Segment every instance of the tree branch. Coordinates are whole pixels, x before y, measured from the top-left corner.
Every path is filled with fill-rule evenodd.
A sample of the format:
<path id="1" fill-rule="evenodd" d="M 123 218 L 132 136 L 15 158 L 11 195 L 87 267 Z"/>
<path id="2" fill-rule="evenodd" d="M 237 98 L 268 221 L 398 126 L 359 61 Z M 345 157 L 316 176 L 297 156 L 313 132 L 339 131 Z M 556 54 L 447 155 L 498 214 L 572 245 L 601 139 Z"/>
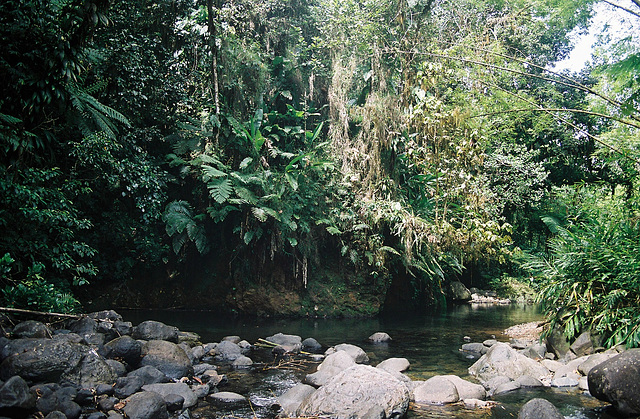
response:
<path id="1" fill-rule="evenodd" d="M 607 0 L 602 0 L 603 2 L 612 6 L 616 8 L 618 8 L 627 12 L 637 17 L 640 17 L 640 13 L 634 11 L 623 6 L 619 5 Z M 636 0 L 632 0 L 639 8 L 640 6 L 640 1 Z"/>

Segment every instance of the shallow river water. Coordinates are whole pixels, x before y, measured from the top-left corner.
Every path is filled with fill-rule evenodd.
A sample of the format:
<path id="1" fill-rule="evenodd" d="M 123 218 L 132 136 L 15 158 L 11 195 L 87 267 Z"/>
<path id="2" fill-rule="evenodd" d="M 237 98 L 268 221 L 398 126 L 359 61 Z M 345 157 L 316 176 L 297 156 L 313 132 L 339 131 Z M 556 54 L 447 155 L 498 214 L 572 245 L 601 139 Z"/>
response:
<path id="1" fill-rule="evenodd" d="M 389 357 L 405 357 L 411 362 L 411 368 L 406 374 L 414 380 L 425 380 L 435 375 L 452 374 L 469 379 L 467 369 L 474 361 L 463 356 L 459 350 L 466 336 L 476 343 L 494 337 L 501 342 L 510 340 L 501 332 L 509 326 L 542 319 L 535 306 L 487 306 L 459 305 L 437 314 L 363 319 L 282 319 L 222 318 L 206 312 L 177 311 L 119 310 L 124 318 L 135 325 L 146 320 L 157 320 L 200 335 L 203 342 L 219 342 L 224 336 L 236 335 L 252 343 L 280 332 L 314 338 L 326 347 L 342 343 L 350 343 L 362 347 L 370 357 L 372 366 Z M 521 405 L 532 398 L 541 397 L 550 400 L 567 418 L 609 418 L 599 401 L 576 390 L 544 389 L 521 389 L 495 398 L 499 405 L 490 410 L 468 410 L 458 406 L 415 408 L 409 412 L 408 418 L 515 418 Z M 262 362 L 265 368 L 255 368 L 249 371 L 221 370 L 229 377 L 229 383 L 221 391 L 234 391 L 249 397 L 251 407 L 231 412 L 206 408 L 194 409 L 193 418 L 233 417 L 238 418 L 269 417 L 270 413 L 268 407 L 280 394 L 301 381 L 305 372 L 271 367 L 273 360 L 265 349 L 249 355 L 254 361 Z M 373 332 L 386 331 L 393 339 L 389 344 L 371 344 L 366 340 Z"/>

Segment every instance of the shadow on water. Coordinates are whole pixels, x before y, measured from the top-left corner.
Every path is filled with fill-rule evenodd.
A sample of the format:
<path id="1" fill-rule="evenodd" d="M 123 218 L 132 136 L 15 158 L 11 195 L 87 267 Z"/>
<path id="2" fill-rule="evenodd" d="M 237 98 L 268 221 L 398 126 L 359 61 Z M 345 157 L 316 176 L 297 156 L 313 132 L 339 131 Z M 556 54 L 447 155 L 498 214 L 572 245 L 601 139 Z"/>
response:
<path id="1" fill-rule="evenodd" d="M 411 369 L 406 373 L 413 380 L 425 380 L 435 375 L 454 374 L 469 379 L 467 369 L 475 360 L 466 358 L 459 350 L 466 336 L 477 343 L 492 338 L 502 341 L 510 340 L 503 333 L 504 329 L 515 324 L 541 320 L 542 316 L 534 305 L 514 305 L 504 306 L 486 306 L 458 305 L 436 314 L 350 319 L 326 319 L 320 318 L 286 319 L 233 317 L 225 318 L 205 312 L 182 311 L 120 310 L 123 317 L 134 324 L 152 319 L 200 334 L 203 342 L 219 342 L 224 336 L 237 335 L 251 343 L 279 332 L 314 338 L 326 347 L 342 343 L 350 343 L 360 346 L 368 353 L 372 366 L 389 357 L 405 357 L 411 362 Z M 514 418 L 522 404 L 535 397 L 546 398 L 559 407 L 564 415 L 571 418 L 607 418 L 598 401 L 575 390 L 562 390 L 546 388 L 538 390 L 518 390 L 496 398 L 500 405 L 492 410 L 468 410 L 461 406 L 427 407 L 410 411 L 409 418 L 467 417 L 472 418 Z M 301 381 L 305 373 L 278 369 L 262 371 L 227 371 L 230 386 L 224 390 L 248 395 L 259 416 L 268 416 L 267 408 L 277 396 Z M 373 332 L 386 331 L 394 340 L 385 344 L 372 344 L 366 340 Z M 254 410 L 245 409 L 232 413 L 236 417 L 254 417 Z M 196 410 L 193 417 L 212 417 L 210 410 L 200 413 Z M 218 417 L 224 412 L 215 412 Z"/>

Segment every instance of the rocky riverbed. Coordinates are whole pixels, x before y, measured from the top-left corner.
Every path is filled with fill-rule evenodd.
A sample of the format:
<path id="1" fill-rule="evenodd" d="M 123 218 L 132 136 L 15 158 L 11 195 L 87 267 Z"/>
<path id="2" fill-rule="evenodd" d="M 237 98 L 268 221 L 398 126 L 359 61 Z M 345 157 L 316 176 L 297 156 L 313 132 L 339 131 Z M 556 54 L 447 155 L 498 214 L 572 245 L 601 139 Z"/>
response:
<path id="1" fill-rule="evenodd" d="M 572 344 L 562 345 L 558 338 L 540 344 L 537 325 L 521 325 L 510 331 L 518 334 L 508 343 L 493 339 L 466 343 L 459 351 L 478 360 L 468 369 L 475 382 L 452 375 L 439 375 L 424 381 L 411 380 L 405 373 L 412 366 L 409 359 L 392 357 L 372 365 L 367 354 L 360 347 L 345 343 L 326 348 L 314 339 L 279 333 L 251 343 L 238 336 L 226 336 L 218 342 L 202 342 L 199 336 L 156 321 L 143 321 L 135 327 L 113 311 L 102 311 L 59 324 L 55 327 L 36 321 L 12 322 L 7 317 L 2 320 L 4 335 L 0 340 L 0 416 L 15 418 L 23 417 L 109 419 L 129 418 L 133 419 L 218 417 L 229 415 L 236 417 L 290 417 L 385 418 L 404 417 L 410 409 L 457 403 L 470 410 L 490 409 L 496 406 L 493 396 L 536 386 L 578 386 L 609 402 L 623 414 L 639 414 L 640 350 L 601 350 L 582 337 Z M 238 376 L 249 371 L 258 372 L 256 380 L 265 379 L 287 381 L 275 394 L 260 399 L 247 397 L 248 392 L 234 385 Z M 527 403 L 521 412 L 522 417 L 535 417 L 542 411 L 555 418 L 555 407 L 544 400 Z M 384 345 L 393 337 L 378 331 L 369 337 L 371 344 Z M 266 375 L 266 371 L 279 371 L 281 375 Z"/>

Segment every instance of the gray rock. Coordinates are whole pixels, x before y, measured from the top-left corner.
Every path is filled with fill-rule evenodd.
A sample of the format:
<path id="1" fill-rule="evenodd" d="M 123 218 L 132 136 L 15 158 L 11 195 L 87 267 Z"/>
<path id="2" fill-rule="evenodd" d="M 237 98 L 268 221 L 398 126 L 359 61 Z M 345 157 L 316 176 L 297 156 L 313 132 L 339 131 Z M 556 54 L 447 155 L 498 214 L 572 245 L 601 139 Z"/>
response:
<path id="1" fill-rule="evenodd" d="M 34 397 L 31 393 L 25 380 L 18 376 L 13 376 L 4 383 L 0 389 L 0 415 L 13 416 L 23 416 L 31 411 L 35 406 L 36 401 Z"/>
<path id="2" fill-rule="evenodd" d="M 454 375 L 444 375 L 443 377 L 447 379 L 452 382 L 455 386 L 457 390 L 460 399 L 478 399 L 483 400 L 486 396 L 486 391 L 482 385 L 472 383 Z"/>
<path id="3" fill-rule="evenodd" d="M 168 412 L 174 412 L 183 409 L 184 403 L 185 401 L 183 397 L 177 394 L 170 394 L 163 396 L 163 398 L 167 407 Z"/>
<path id="4" fill-rule="evenodd" d="M 455 301 L 468 301 L 472 299 L 471 293 L 467 287 L 459 281 L 454 281 L 450 283 L 450 292 L 451 298 Z"/>
<path id="5" fill-rule="evenodd" d="M 249 357 L 242 355 L 241 356 L 237 358 L 233 361 L 232 366 L 235 368 L 248 368 L 252 366 L 253 362 Z"/>
<path id="6" fill-rule="evenodd" d="M 361 363 L 365 363 L 370 361 L 367 355 L 364 350 L 359 347 L 355 345 L 343 343 L 335 346 L 334 349 L 337 351 L 343 351 L 350 355 L 355 362 L 360 364 Z"/>
<path id="7" fill-rule="evenodd" d="M 487 347 L 482 343 L 476 343 L 478 342 L 474 343 L 466 343 L 462 345 L 461 349 L 464 351 L 474 352 L 481 353 L 486 350 Z"/>
<path id="8" fill-rule="evenodd" d="M 226 336 L 222 338 L 221 342 L 231 342 L 235 344 L 237 344 L 242 340 L 240 336 L 238 336 L 232 335 L 234 336 Z M 268 338 L 267 340 L 269 340 Z M 274 343 L 276 343 L 275 341 Z"/>
<path id="9" fill-rule="evenodd" d="M 73 321 L 69 324 L 68 328 L 70 331 L 82 336 L 82 335 L 96 333 L 97 329 L 98 322 L 94 319 L 89 317 L 83 317 L 83 318 Z"/>
<path id="10" fill-rule="evenodd" d="M 410 397 L 409 391 L 405 385 L 385 371 L 370 366 L 356 365 L 341 372 L 305 400 L 301 405 L 298 413 L 302 416 L 328 416 L 340 418 L 351 418 L 355 419 L 369 417 L 373 414 L 372 408 L 380 414 L 380 408 L 384 417 L 404 416 L 408 408 Z"/>
<path id="11" fill-rule="evenodd" d="M 516 382 L 522 387 L 541 387 L 544 385 L 539 379 L 526 375 L 524 375 L 519 377 L 514 380 Z"/>
<path id="12" fill-rule="evenodd" d="M 493 391 L 493 396 L 498 395 L 513 391 L 518 389 L 522 387 L 521 386 L 518 382 L 514 381 L 509 381 L 511 382 L 504 383 L 500 385 Z"/>
<path id="13" fill-rule="evenodd" d="M 28 320 L 19 323 L 15 326 L 12 333 L 15 338 L 52 338 L 52 331 L 44 323 L 37 321 L 32 320 Z"/>
<path id="14" fill-rule="evenodd" d="M 68 419 L 67 414 L 66 416 L 63 412 L 59 411 L 56 410 L 51 412 L 44 417 L 44 419 Z"/>
<path id="15" fill-rule="evenodd" d="M 105 352 L 104 357 L 111 359 L 123 359 L 130 367 L 134 367 L 138 365 L 142 356 L 142 344 L 138 341 L 129 336 L 123 336 L 112 340 L 105 344 L 104 349 Z"/>
<path id="16" fill-rule="evenodd" d="M 403 372 L 409 369 L 410 365 L 409 361 L 405 358 L 390 358 L 383 361 L 376 366 L 376 368 L 379 368 L 388 372 Z"/>
<path id="17" fill-rule="evenodd" d="M 500 386 L 506 383 L 508 383 L 512 381 L 509 377 L 503 376 L 496 376 L 487 381 L 482 384 L 485 389 L 487 390 L 488 395 L 493 395 L 496 389 Z"/>
<path id="18" fill-rule="evenodd" d="M 123 320 L 122 316 L 113 310 L 104 310 L 100 311 L 94 312 L 88 314 L 87 316 L 95 320 L 101 321 L 118 322 Z"/>
<path id="19" fill-rule="evenodd" d="M 182 348 L 175 344 L 164 340 L 151 340 L 144 344 L 142 350 L 142 358 L 140 362 L 140 366 L 153 366 L 162 372 L 170 378 L 177 379 L 193 374 L 193 368 L 188 357 Z"/>
<path id="20" fill-rule="evenodd" d="M 587 391 L 589 391 L 588 382 L 588 377 L 586 376 L 584 376 L 580 378 L 578 385 L 579 389 Z"/>
<path id="21" fill-rule="evenodd" d="M 545 359 L 540 361 L 541 365 L 542 365 L 550 371 L 555 373 L 558 369 L 562 368 L 564 364 L 558 361 L 547 359 Z"/>
<path id="22" fill-rule="evenodd" d="M 200 363 L 202 364 L 198 364 L 194 365 L 194 374 L 196 375 L 200 375 L 204 373 L 205 371 L 210 370 L 216 370 L 217 368 L 216 366 L 206 363 Z"/>
<path id="23" fill-rule="evenodd" d="M 566 355 L 571 351 L 569 343 L 564 335 L 560 329 L 556 327 L 552 331 L 548 337 L 546 341 L 548 350 L 552 352 L 556 355 L 558 359 L 565 359 Z"/>
<path id="24" fill-rule="evenodd" d="M 518 414 L 518 419 L 563 419 L 564 417 L 555 406 L 545 399 L 536 398 L 527 402 L 520 410 Z"/>
<path id="25" fill-rule="evenodd" d="M 168 413 L 165 401 L 163 399 L 160 395 L 154 392 L 145 392 L 147 391 L 137 393 L 125 399 L 126 403 L 123 410 L 128 419 L 168 419 Z"/>
<path id="26" fill-rule="evenodd" d="M 274 343 L 278 345 L 278 347 L 273 349 L 279 353 L 291 352 L 292 353 L 298 353 L 302 348 L 302 340 L 300 336 L 292 335 L 288 335 L 280 333 L 269 337 L 265 340 Z"/>
<path id="27" fill-rule="evenodd" d="M 112 397 L 106 396 L 108 397 L 103 397 L 98 399 L 98 407 L 103 411 L 107 412 L 114 409 L 115 404 L 118 403 L 118 399 L 114 397 Z"/>
<path id="28" fill-rule="evenodd" d="M 519 339 L 511 339 L 510 344 L 511 347 L 515 349 L 525 349 L 530 346 L 530 341 L 523 340 Z"/>
<path id="29" fill-rule="evenodd" d="M 132 395 L 140 390 L 143 386 L 143 382 L 141 378 L 136 376 L 118 377 L 114 386 L 114 394 L 116 398 L 122 399 L 126 398 Z"/>
<path id="30" fill-rule="evenodd" d="M 499 342 L 495 339 L 488 339 L 482 342 L 485 347 L 489 348 Z"/>
<path id="31" fill-rule="evenodd" d="M 191 349 L 191 354 L 190 359 L 192 359 L 196 361 L 198 361 L 204 357 L 205 355 L 204 347 L 201 345 L 199 345 L 192 348 Z"/>
<path id="32" fill-rule="evenodd" d="M 118 361 L 111 359 L 106 359 L 105 361 L 106 363 L 111 369 L 116 376 L 117 377 L 121 377 L 126 375 L 127 371 L 125 365 Z"/>
<path id="33" fill-rule="evenodd" d="M 248 400 L 243 396 L 239 394 L 231 392 L 219 392 L 208 395 L 208 400 L 213 404 L 219 406 L 229 407 L 233 407 L 247 404 Z"/>
<path id="34" fill-rule="evenodd" d="M 178 328 L 156 321 L 150 320 L 141 323 L 133 329 L 132 336 L 134 339 L 138 339 L 150 341 L 155 340 L 162 340 L 177 343 L 178 341 Z"/>
<path id="35" fill-rule="evenodd" d="M 592 341 L 590 332 L 584 332 L 579 335 L 570 347 L 571 350 L 579 357 L 592 354 L 594 350 L 594 347 Z"/>
<path id="36" fill-rule="evenodd" d="M 597 354 L 590 355 L 578 368 L 581 374 L 587 376 L 591 370 L 591 369 L 616 355 L 612 353 L 595 353 Z"/>
<path id="37" fill-rule="evenodd" d="M 414 402 L 421 404 L 440 404 L 454 403 L 461 400 L 454 382 L 443 376 L 434 376 L 418 386 L 413 390 Z"/>
<path id="38" fill-rule="evenodd" d="M 212 387 L 208 384 L 198 384 L 200 385 L 195 385 L 191 387 L 192 390 L 198 399 L 203 398 L 207 396 L 210 392 Z"/>
<path id="39" fill-rule="evenodd" d="M 312 338 L 307 338 L 302 341 L 302 349 L 307 352 L 314 353 L 318 353 L 322 352 L 322 346 L 316 339 Z"/>
<path id="40" fill-rule="evenodd" d="M 187 408 L 196 405 L 198 398 L 188 385 L 184 383 L 179 382 L 177 383 L 166 383 L 150 384 L 142 386 L 142 390 L 147 391 L 151 391 L 160 394 L 166 400 L 166 396 L 172 394 L 180 395 L 184 400 L 184 407 Z"/>
<path id="41" fill-rule="evenodd" d="M 287 390 L 277 398 L 278 403 L 286 417 L 297 417 L 300 405 L 312 394 L 316 391 L 314 387 L 304 384 L 299 384 Z"/>
<path id="42" fill-rule="evenodd" d="M 563 365 L 556 369 L 554 377 L 556 378 L 567 377 L 577 380 L 580 378 L 579 368 L 581 364 L 587 360 L 587 357 L 582 357 L 573 360 Z"/>
<path id="43" fill-rule="evenodd" d="M 111 384 L 116 380 L 117 375 L 105 360 L 97 354 L 96 350 L 87 350 L 81 358 L 79 363 L 72 367 L 64 371 L 59 380 L 60 384 L 69 384 L 81 387 L 93 387 L 99 384 Z"/>
<path id="44" fill-rule="evenodd" d="M 320 386 L 326 383 L 332 378 L 342 371 L 355 365 L 355 362 L 351 356 L 345 351 L 339 351 L 333 353 L 326 357 L 324 361 L 319 365 L 315 373 L 309 374 L 305 377 L 305 383 L 315 386 Z"/>
<path id="45" fill-rule="evenodd" d="M 391 341 L 393 339 L 387 333 L 383 332 L 377 332 L 369 336 L 368 340 L 374 343 L 382 343 Z"/>
<path id="46" fill-rule="evenodd" d="M 507 344 L 499 343 L 490 348 L 486 354 L 484 355 L 469 368 L 469 373 L 477 378 L 482 383 L 489 380 L 494 377 L 502 375 L 508 377 L 513 380 L 522 375 L 529 375 L 535 378 L 540 379 L 550 373 L 549 370 L 537 362 L 517 352 Z"/>
<path id="47" fill-rule="evenodd" d="M 551 381 L 551 386 L 554 387 L 573 387 L 578 386 L 579 382 L 579 378 L 577 379 L 573 377 L 563 376 L 565 377 L 554 377 Z"/>
<path id="48" fill-rule="evenodd" d="M 156 368 L 152 366 L 148 365 L 149 366 L 144 366 L 128 373 L 127 376 L 131 377 L 135 376 L 139 377 L 142 381 L 143 385 L 159 383 L 164 383 L 172 381 L 168 376 L 161 371 Z"/>
<path id="49" fill-rule="evenodd" d="M 605 361 L 591 369 L 588 375 L 588 385 L 590 393 L 595 397 L 601 400 L 611 403 L 619 414 L 630 416 L 640 415 L 640 349 L 630 349 Z"/>
<path id="50" fill-rule="evenodd" d="M 217 360 L 224 361 L 232 361 L 243 355 L 242 349 L 235 343 L 231 341 L 222 341 L 216 346 L 215 351 L 215 356 Z"/>
<path id="51" fill-rule="evenodd" d="M 525 349 L 524 355 L 532 359 L 537 360 L 541 360 L 545 358 L 547 351 L 546 344 L 542 343 L 543 344 L 534 344 Z"/>
<path id="52" fill-rule="evenodd" d="M 201 339 L 199 335 L 197 333 L 193 332 L 182 331 L 178 331 L 178 343 L 182 343 L 186 344 L 191 348 L 196 346 L 201 345 L 200 339 Z"/>
<path id="53" fill-rule="evenodd" d="M 107 419 L 107 415 L 105 413 L 101 412 L 95 412 L 88 414 L 86 417 L 86 419 Z"/>

